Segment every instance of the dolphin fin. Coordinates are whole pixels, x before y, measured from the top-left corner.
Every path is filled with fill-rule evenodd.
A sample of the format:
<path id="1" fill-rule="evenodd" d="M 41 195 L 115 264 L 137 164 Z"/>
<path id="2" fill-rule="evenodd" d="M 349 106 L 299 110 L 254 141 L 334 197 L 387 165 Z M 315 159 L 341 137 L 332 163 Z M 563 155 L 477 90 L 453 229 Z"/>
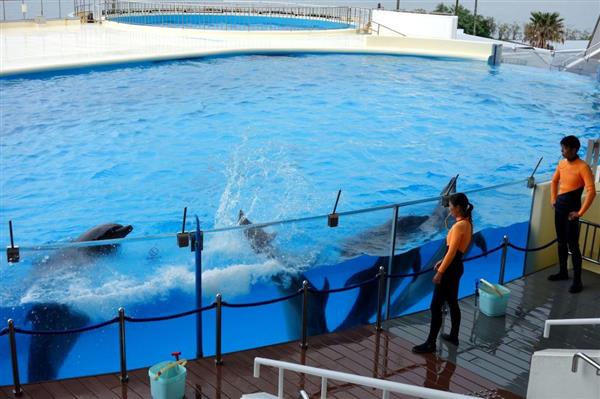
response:
<path id="1" fill-rule="evenodd" d="M 485 238 L 481 232 L 478 232 L 473 235 L 473 242 L 477 247 L 481 249 L 482 253 L 488 252 L 487 251 L 487 242 Z"/>

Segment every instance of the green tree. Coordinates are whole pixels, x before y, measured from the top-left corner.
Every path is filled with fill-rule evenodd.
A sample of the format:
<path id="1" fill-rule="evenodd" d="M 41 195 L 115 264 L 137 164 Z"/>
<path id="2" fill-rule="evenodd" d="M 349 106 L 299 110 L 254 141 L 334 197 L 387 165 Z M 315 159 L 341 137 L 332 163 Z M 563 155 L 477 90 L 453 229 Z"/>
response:
<path id="1" fill-rule="evenodd" d="M 525 25 L 524 37 L 533 47 L 552 49 L 550 42 L 564 42 L 565 34 L 565 30 L 563 20 L 557 12 L 552 13 L 536 12 L 532 12 L 529 23 Z"/>
<path id="2" fill-rule="evenodd" d="M 473 32 L 474 22 L 475 18 L 471 11 L 459 4 L 457 10 L 456 14 L 458 18 L 458 28 L 463 29 L 465 33 L 483 37 L 492 37 L 492 36 L 496 28 L 495 20 L 491 17 L 485 17 L 477 14 L 475 32 Z M 443 3 L 440 3 L 435 7 L 434 12 L 454 15 L 456 5 L 448 6 Z"/>

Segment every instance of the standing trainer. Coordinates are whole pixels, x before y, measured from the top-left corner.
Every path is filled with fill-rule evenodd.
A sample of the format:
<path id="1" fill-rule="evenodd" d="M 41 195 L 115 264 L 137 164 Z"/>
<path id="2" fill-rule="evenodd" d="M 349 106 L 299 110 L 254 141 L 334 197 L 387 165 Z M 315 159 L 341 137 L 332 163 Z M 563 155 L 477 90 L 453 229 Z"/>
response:
<path id="1" fill-rule="evenodd" d="M 575 293 L 581 292 L 583 288 L 581 277 L 582 258 L 579 246 L 579 219 L 589 209 L 596 195 L 592 172 L 587 164 L 578 157 L 577 153 L 580 147 L 580 143 L 577 137 L 571 135 L 563 138 L 560 143 L 562 156 L 566 159 L 560 161 L 551 182 L 551 202 L 555 211 L 555 225 L 558 244 L 559 272 L 548 277 L 552 281 L 565 280 L 569 279 L 567 268 L 568 250 L 571 250 L 574 278 L 573 283 L 568 292 Z M 584 188 L 587 192 L 583 206 L 581 200 Z"/>

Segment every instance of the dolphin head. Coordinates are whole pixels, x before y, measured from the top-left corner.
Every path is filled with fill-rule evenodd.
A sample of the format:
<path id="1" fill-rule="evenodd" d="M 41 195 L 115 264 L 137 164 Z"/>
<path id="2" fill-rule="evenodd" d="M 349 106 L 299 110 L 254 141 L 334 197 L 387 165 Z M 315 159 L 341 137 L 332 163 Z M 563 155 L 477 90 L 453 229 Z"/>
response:
<path id="1" fill-rule="evenodd" d="M 457 180 L 459 175 L 455 175 L 457 176 L 452 177 L 448 183 L 440 193 L 441 198 L 440 202 L 443 207 L 448 207 L 449 205 L 449 199 L 448 197 L 452 194 L 456 193 L 456 188 Z"/>
<path id="2" fill-rule="evenodd" d="M 107 239 L 114 239 L 123 238 L 127 236 L 134 228 L 130 225 L 125 225 L 115 224 L 108 229 L 106 231 L 98 240 Z"/>
<path id="3" fill-rule="evenodd" d="M 110 224 L 103 224 L 94 227 L 85 232 L 76 239 L 75 241 L 79 242 L 84 241 L 92 241 L 114 239 L 123 238 L 127 236 L 133 229 L 132 225 Z"/>

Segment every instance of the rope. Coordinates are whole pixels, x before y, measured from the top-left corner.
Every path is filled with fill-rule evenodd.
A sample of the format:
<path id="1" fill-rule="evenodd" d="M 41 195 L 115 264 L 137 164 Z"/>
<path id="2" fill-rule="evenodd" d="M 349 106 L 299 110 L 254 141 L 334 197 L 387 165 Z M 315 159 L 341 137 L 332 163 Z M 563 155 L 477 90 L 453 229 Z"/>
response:
<path id="1" fill-rule="evenodd" d="M 504 246 L 504 244 L 500 244 L 500 245 L 496 247 L 491 250 L 485 252 L 475 256 L 469 257 L 463 259 L 463 262 L 465 262 L 481 258 L 482 257 L 486 256 L 499 250 Z"/>
<path id="2" fill-rule="evenodd" d="M 120 321 L 118 317 L 113 318 L 113 319 L 100 323 L 93 325 L 75 329 L 65 330 L 49 330 L 45 331 L 35 330 L 29 330 L 17 328 L 14 329 L 15 333 L 19 333 L 27 335 L 60 335 L 80 333 L 101 328 Z"/>
<path id="3" fill-rule="evenodd" d="M 319 294 L 325 294 L 336 293 L 346 291 L 360 287 L 371 283 L 379 279 L 379 275 L 376 275 L 376 276 L 372 278 L 356 284 L 346 287 L 344 287 L 333 289 L 321 291 L 310 288 L 309 289 L 311 292 Z"/>
<path id="4" fill-rule="evenodd" d="M 302 290 L 300 290 L 295 293 L 282 297 L 273 299 L 250 303 L 240 304 L 222 302 L 222 306 L 226 307 L 237 308 L 242 308 L 249 307 L 266 305 L 275 303 L 287 300 L 297 296 L 302 295 Z"/>
<path id="5" fill-rule="evenodd" d="M 187 316 L 196 313 L 198 313 L 215 308 L 217 303 L 213 303 L 207 306 L 180 313 L 165 316 L 155 317 L 141 318 L 137 318 L 125 316 L 125 320 L 130 322 L 137 323 L 148 322 L 161 321 L 173 319 Z"/>
<path id="6" fill-rule="evenodd" d="M 509 242 L 508 245 L 509 246 L 514 249 L 523 252 L 532 252 L 542 250 L 547 248 L 557 242 L 557 239 L 555 239 L 550 242 L 542 246 L 535 248 L 527 248 L 519 247 Z"/>
<path id="7" fill-rule="evenodd" d="M 415 273 L 405 274 L 392 274 L 388 275 L 388 278 L 400 278 L 417 276 L 423 274 L 427 273 L 433 270 L 433 266 L 432 268 L 426 269 Z"/>

